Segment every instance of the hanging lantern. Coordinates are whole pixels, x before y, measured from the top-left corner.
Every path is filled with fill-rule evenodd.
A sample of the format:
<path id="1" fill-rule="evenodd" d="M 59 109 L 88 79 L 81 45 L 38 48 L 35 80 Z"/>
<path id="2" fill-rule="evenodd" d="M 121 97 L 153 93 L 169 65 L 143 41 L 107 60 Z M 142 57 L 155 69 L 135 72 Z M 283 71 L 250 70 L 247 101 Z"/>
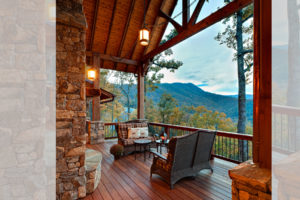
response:
<path id="1" fill-rule="evenodd" d="M 55 4 L 52 4 L 48 5 L 48 17 L 49 21 L 54 22 L 56 21 L 56 5 Z"/>
<path id="2" fill-rule="evenodd" d="M 146 46 L 149 45 L 149 39 L 150 33 L 148 29 L 144 27 L 144 28 L 140 30 L 139 38 L 140 42 L 140 43 L 142 46 Z"/>
<path id="3" fill-rule="evenodd" d="M 93 69 L 89 69 L 87 72 L 88 78 L 89 80 L 94 81 L 96 78 L 96 71 Z"/>

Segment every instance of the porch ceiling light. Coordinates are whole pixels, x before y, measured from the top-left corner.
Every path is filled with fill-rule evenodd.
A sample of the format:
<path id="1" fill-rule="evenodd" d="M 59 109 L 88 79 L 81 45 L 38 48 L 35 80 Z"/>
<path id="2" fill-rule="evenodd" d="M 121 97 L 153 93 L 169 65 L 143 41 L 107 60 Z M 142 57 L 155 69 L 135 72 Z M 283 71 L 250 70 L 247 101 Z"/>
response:
<path id="1" fill-rule="evenodd" d="M 88 78 L 89 80 L 94 81 L 96 78 L 96 71 L 93 69 L 89 69 L 87 72 Z"/>
<path id="2" fill-rule="evenodd" d="M 146 15 L 146 11 L 145 0 L 144 1 L 144 12 L 143 23 L 143 27 L 139 32 L 139 40 L 141 45 L 144 46 L 148 46 L 149 44 L 150 32 L 146 27 L 145 19 Z"/>
<path id="3" fill-rule="evenodd" d="M 150 34 L 149 30 L 145 27 L 144 28 L 140 30 L 139 38 L 140 42 L 141 45 L 144 46 L 145 46 L 149 45 L 149 38 Z"/>
<path id="4" fill-rule="evenodd" d="M 53 4 L 49 4 L 48 7 L 48 15 L 49 21 L 54 22 L 55 22 L 56 18 L 56 7 L 55 3 Z"/>

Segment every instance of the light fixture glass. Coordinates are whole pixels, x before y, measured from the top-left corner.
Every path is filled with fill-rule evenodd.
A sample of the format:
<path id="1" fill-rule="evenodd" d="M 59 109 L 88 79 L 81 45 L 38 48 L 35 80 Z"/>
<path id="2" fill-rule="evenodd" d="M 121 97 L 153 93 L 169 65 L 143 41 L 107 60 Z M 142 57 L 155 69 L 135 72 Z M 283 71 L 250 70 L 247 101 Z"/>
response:
<path id="1" fill-rule="evenodd" d="M 53 4 L 49 4 L 48 7 L 48 17 L 50 21 L 55 22 L 56 20 L 56 6 L 54 2 Z"/>
<path id="2" fill-rule="evenodd" d="M 140 30 L 139 38 L 140 42 L 141 45 L 145 46 L 149 45 L 149 39 L 150 33 L 148 29 L 144 27 L 144 28 Z"/>
<path id="3" fill-rule="evenodd" d="M 94 81 L 96 78 L 96 71 L 93 69 L 89 69 L 87 72 L 88 78 L 89 80 Z"/>

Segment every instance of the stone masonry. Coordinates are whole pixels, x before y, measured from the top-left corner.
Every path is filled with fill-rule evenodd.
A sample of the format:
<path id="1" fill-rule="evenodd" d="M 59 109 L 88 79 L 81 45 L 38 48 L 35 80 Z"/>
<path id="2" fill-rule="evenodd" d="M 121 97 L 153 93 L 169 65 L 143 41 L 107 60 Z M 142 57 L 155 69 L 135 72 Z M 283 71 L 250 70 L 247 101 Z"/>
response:
<path id="1" fill-rule="evenodd" d="M 229 171 L 229 175 L 232 180 L 232 199 L 235 200 L 271 200 L 271 190 L 272 192 L 271 183 L 271 171 L 268 169 L 260 168 L 255 164 L 250 161 L 242 163 Z"/>
<path id="2" fill-rule="evenodd" d="M 86 196 L 85 158 L 86 141 L 85 128 L 86 115 L 85 92 L 85 37 L 86 23 L 82 8 L 82 0 L 57 0 L 56 48 L 56 199 L 68 200 L 81 198 Z"/>
<path id="3" fill-rule="evenodd" d="M 105 137 L 104 128 L 104 122 L 98 121 L 87 121 L 87 125 L 88 141 L 89 144 L 98 144 L 102 142 L 104 142 Z"/>

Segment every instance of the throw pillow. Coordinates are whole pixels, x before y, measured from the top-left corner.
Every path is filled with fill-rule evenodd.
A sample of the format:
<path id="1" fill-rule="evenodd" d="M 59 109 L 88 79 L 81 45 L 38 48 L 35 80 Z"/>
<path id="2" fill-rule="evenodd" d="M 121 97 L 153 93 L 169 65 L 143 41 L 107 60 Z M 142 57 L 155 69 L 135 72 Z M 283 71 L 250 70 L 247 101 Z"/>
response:
<path id="1" fill-rule="evenodd" d="M 140 137 L 148 137 L 149 136 L 148 127 L 144 127 L 140 128 Z"/>
<path id="2" fill-rule="evenodd" d="M 138 128 L 128 128 L 128 138 L 139 138 L 140 136 L 140 129 Z"/>

